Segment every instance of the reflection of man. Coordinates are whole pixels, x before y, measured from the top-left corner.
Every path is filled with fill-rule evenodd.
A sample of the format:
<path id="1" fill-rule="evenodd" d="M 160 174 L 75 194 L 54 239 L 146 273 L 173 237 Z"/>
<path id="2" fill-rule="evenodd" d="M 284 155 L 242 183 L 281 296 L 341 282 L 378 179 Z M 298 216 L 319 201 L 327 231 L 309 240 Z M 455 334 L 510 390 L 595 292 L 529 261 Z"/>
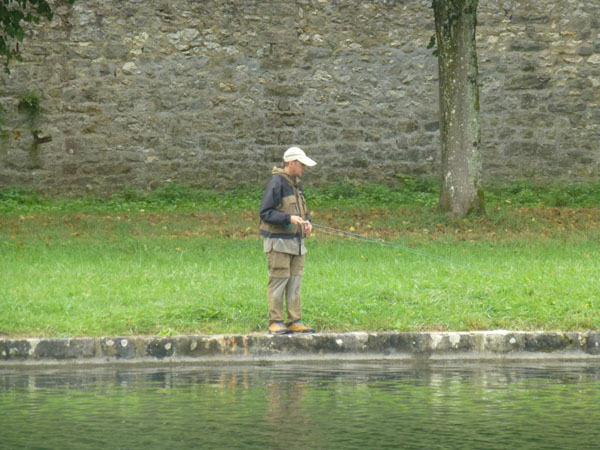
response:
<path id="1" fill-rule="evenodd" d="M 266 448 L 277 449 L 285 448 L 290 449 L 308 448 L 313 442 L 307 442 L 313 423 L 310 419 L 308 408 L 305 404 L 305 399 L 310 390 L 310 386 L 301 381 L 293 381 L 274 377 L 268 380 L 265 396 L 268 401 L 268 408 L 265 416 L 268 429 L 272 438 L 271 442 L 266 443 Z"/>
<path id="2" fill-rule="evenodd" d="M 307 167 L 315 166 L 316 162 L 306 156 L 303 150 L 297 147 L 291 147 L 283 154 L 284 168 L 274 168 L 264 191 L 260 208 L 260 233 L 264 238 L 264 249 L 266 253 L 269 272 L 268 293 L 269 319 L 269 334 L 306 333 L 315 331 L 301 322 L 301 303 L 300 290 L 305 260 L 306 249 L 303 243 L 303 237 L 311 233 L 312 226 L 306 210 L 306 205 L 299 178 Z M 283 305 L 284 294 L 286 298 L 287 320 L 284 326 Z"/>

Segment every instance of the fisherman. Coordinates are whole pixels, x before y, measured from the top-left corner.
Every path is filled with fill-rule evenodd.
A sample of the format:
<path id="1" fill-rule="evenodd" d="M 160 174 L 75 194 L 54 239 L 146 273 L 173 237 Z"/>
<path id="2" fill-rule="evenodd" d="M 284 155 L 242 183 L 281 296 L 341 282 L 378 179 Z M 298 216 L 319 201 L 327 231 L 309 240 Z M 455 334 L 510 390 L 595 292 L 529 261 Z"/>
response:
<path id="1" fill-rule="evenodd" d="M 260 208 L 260 233 L 264 239 L 264 250 L 266 254 L 269 276 L 267 297 L 269 312 L 269 325 L 268 330 L 270 334 L 311 333 L 315 331 L 301 322 L 301 300 L 300 291 L 304 268 L 306 248 L 302 239 L 311 233 L 312 227 L 306 208 L 306 204 L 299 178 L 307 167 L 314 167 L 317 163 L 307 156 L 300 147 L 291 147 L 283 154 L 284 169 L 275 167 L 272 171 L 272 176 L 265 187 Z M 285 297 L 287 316 L 284 325 L 283 303 Z"/>

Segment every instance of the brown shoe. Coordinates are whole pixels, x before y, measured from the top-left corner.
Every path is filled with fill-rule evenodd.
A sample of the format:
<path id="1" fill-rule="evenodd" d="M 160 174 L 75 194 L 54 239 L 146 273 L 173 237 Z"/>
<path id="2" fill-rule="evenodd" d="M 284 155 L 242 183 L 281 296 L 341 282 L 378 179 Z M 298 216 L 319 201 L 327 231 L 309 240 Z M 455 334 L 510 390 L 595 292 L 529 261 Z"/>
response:
<path id="1" fill-rule="evenodd" d="M 281 322 L 273 322 L 269 325 L 268 330 L 269 334 L 281 335 L 282 334 L 287 334 L 291 333 L 290 329 L 287 327 Z"/>
<path id="2" fill-rule="evenodd" d="M 315 330 L 305 325 L 299 320 L 292 322 L 287 328 L 293 333 L 313 333 L 316 331 Z"/>

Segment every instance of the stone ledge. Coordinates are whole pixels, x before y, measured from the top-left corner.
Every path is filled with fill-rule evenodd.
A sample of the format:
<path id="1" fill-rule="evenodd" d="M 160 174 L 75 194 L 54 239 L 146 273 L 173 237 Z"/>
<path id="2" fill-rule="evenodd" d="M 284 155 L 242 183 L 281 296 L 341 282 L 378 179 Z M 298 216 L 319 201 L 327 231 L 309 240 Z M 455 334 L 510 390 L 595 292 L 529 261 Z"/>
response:
<path id="1" fill-rule="evenodd" d="M 463 332 L 359 332 L 272 336 L 264 334 L 232 335 L 192 335 L 172 337 L 52 338 L 0 339 L 0 365 L 15 364 L 147 362 L 259 361 L 326 359 L 333 360 L 368 359 L 441 360 L 491 360 L 556 359 L 568 360 L 587 359 L 600 359 L 600 331 L 576 332 L 526 332 L 501 330 L 497 331 Z"/>

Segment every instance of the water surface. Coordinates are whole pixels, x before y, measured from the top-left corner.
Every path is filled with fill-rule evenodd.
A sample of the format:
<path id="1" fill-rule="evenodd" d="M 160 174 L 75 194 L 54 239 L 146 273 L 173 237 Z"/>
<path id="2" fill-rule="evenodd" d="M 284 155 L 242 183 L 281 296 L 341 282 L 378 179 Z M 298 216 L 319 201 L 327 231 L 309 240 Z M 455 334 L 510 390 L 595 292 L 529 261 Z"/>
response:
<path id="1" fill-rule="evenodd" d="M 513 364 L 424 365 L 418 366 L 395 363 L 290 363 L 257 365 L 135 367 L 129 366 L 52 368 L 0 367 L 0 449 L 11 449 L 321 449 L 600 449 L 600 364 L 533 365 Z"/>

